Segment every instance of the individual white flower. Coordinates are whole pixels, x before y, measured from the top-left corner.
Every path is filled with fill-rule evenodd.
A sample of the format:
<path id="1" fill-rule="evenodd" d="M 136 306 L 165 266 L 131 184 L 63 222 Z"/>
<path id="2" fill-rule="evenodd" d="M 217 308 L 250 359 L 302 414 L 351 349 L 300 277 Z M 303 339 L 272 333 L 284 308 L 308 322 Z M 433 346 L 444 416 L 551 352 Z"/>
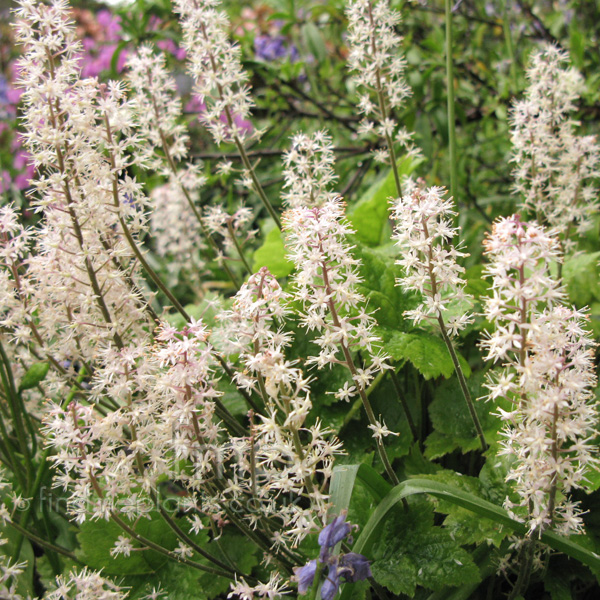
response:
<path id="1" fill-rule="evenodd" d="M 399 436 L 399 433 L 389 430 L 385 424 L 382 419 L 381 421 L 377 421 L 373 424 L 368 426 L 373 432 L 374 437 L 381 439 L 390 435 Z"/>
<path id="2" fill-rule="evenodd" d="M 133 549 L 134 548 L 130 538 L 120 535 L 118 537 L 110 551 L 111 556 L 115 557 L 120 555 L 124 555 L 125 557 L 129 557 Z"/>

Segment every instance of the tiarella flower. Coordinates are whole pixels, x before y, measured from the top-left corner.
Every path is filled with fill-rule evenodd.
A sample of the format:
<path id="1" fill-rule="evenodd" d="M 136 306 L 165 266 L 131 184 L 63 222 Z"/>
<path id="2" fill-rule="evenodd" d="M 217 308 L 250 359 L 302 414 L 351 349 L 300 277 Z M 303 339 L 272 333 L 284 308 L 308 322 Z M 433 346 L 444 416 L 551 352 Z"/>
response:
<path id="1" fill-rule="evenodd" d="M 385 424 L 383 421 L 375 421 L 375 423 L 368 426 L 373 432 L 374 437 L 381 439 L 390 435 L 397 436 L 399 435 L 399 433 L 391 431 Z"/>
<path id="2" fill-rule="evenodd" d="M 421 183 L 407 182 L 406 195 L 392 204 L 392 217 L 396 223 L 393 238 L 400 250 L 402 258 L 396 262 L 403 268 L 404 274 L 397 282 L 406 290 L 418 292 L 422 298 L 420 306 L 404 313 L 417 325 L 424 320 L 433 321 L 438 326 L 441 318 L 451 334 L 455 335 L 472 321 L 472 316 L 463 307 L 473 301 L 465 292 L 466 281 L 461 277 L 465 269 L 457 263 L 457 259 L 467 256 L 453 245 L 452 241 L 458 230 L 452 223 L 454 215 L 452 198 L 444 198 L 446 190 L 440 187 L 425 188 Z M 460 306 L 459 314 L 452 314 L 452 306 Z"/>
<path id="3" fill-rule="evenodd" d="M 221 205 L 208 206 L 203 215 L 203 221 L 207 229 L 216 239 L 221 241 L 225 250 L 219 257 L 220 260 L 231 259 L 238 255 L 238 259 L 243 257 L 241 254 L 245 245 L 257 236 L 258 231 L 254 229 L 250 229 L 254 216 L 252 209 L 248 207 L 241 206 L 231 214 L 226 211 Z"/>
<path id="4" fill-rule="evenodd" d="M 64 600 L 68 598 L 76 598 L 79 600 L 124 600 L 128 595 L 128 591 L 120 588 L 111 581 L 98 573 L 85 568 L 80 571 L 72 571 L 66 576 L 58 576 L 56 579 L 56 590 L 50 592 L 45 596 L 45 600 Z"/>
<path id="5" fill-rule="evenodd" d="M 199 285 L 202 274 L 205 270 L 205 263 L 201 256 L 201 251 L 206 248 L 206 244 L 202 237 L 199 225 L 186 195 L 185 190 L 193 202 L 198 196 L 198 186 L 203 182 L 193 168 L 191 172 L 183 171 L 179 172 L 177 177 L 171 176 L 166 184 L 154 188 L 150 196 L 151 205 L 153 209 L 150 218 L 150 227 L 156 246 L 157 253 L 164 258 L 169 271 L 178 276 L 182 276 L 195 286 Z"/>
<path id="6" fill-rule="evenodd" d="M 74 375 L 58 367 L 66 361 L 77 361 L 100 373 L 103 366 L 96 361 L 109 347 L 124 348 L 132 339 L 143 345 L 148 338 L 149 324 L 145 301 L 139 291 L 139 270 L 131 246 L 125 239 L 124 227 L 133 241 L 145 226 L 145 218 L 141 209 L 145 203 L 139 184 L 126 173 L 132 159 L 125 151 L 126 146 L 135 147 L 135 138 L 131 133 L 133 118 L 122 84 L 103 86 L 92 80 L 80 80 L 77 56 L 80 48 L 75 39 L 66 4 L 58 2 L 48 6 L 25 2 L 16 12 L 16 37 L 25 48 L 20 64 L 20 84 L 23 88 L 25 143 L 41 174 L 35 183 L 34 206 L 44 215 L 36 236 L 37 250 L 27 263 L 28 295 L 20 295 L 30 314 L 36 313 L 34 338 L 46 346 L 41 351 L 50 357 L 56 372 L 47 380 L 52 391 L 57 381 L 70 386 Z"/>
<path id="7" fill-rule="evenodd" d="M 228 18 L 220 8 L 220 0 L 176 0 L 175 9 L 180 15 L 183 32 L 183 47 L 186 49 L 190 72 L 196 83 L 196 92 L 206 107 L 201 116 L 202 121 L 212 134 L 217 144 L 224 142 L 248 139 L 251 135 L 241 123 L 249 118 L 253 103 L 249 96 L 248 76 L 241 66 L 239 47 L 231 43 L 228 38 Z"/>
<path id="8" fill-rule="evenodd" d="M 139 160 L 154 169 L 161 171 L 167 176 L 172 175 L 172 170 L 167 158 L 178 161 L 187 156 L 188 137 L 184 126 L 180 122 L 182 108 L 175 81 L 166 68 L 164 55 L 155 53 L 151 46 L 144 45 L 128 59 L 127 65 L 128 69 L 127 77 L 133 91 L 134 109 L 137 121 L 137 132 L 144 139 L 139 156 Z M 167 145 L 168 158 L 156 155 L 156 148 L 162 152 L 165 144 Z"/>
<path id="9" fill-rule="evenodd" d="M 568 116 L 574 110 L 583 88 L 583 78 L 575 69 L 566 67 L 569 59 L 568 54 L 554 46 L 548 46 L 543 50 L 533 54 L 527 76 L 530 83 L 524 98 L 515 104 L 511 117 L 512 125 L 513 161 L 516 165 L 515 174 L 516 183 L 515 190 L 522 196 L 525 208 L 531 210 L 540 220 L 559 231 L 564 246 L 568 249 L 573 243 L 570 239 L 571 233 L 582 233 L 592 226 L 591 218 L 597 211 L 599 205 L 597 188 L 595 182 L 599 175 L 600 148 L 594 136 L 582 136 L 574 134 L 579 123 Z"/>
<path id="10" fill-rule="evenodd" d="M 129 557 L 133 549 L 133 545 L 130 538 L 120 535 L 117 539 L 113 547 L 110 551 L 111 556 L 115 557 L 120 555 L 124 555 L 125 557 Z"/>
<path id="11" fill-rule="evenodd" d="M 380 341 L 373 331 L 375 320 L 366 310 L 364 297 L 357 289 L 357 284 L 362 281 L 358 271 L 360 262 L 351 255 L 351 247 L 345 239 L 352 231 L 344 216 L 344 205 L 340 199 L 334 199 L 318 207 L 296 207 L 284 213 L 284 226 L 289 254 L 297 269 L 294 278 L 294 298 L 303 305 L 302 322 L 308 330 L 315 330 L 320 334 L 314 341 L 320 348 L 319 354 L 308 359 L 307 364 L 316 364 L 320 369 L 337 363 L 346 364 L 351 351 L 362 350 L 364 358 L 371 357 L 362 369 L 351 368 L 351 374 L 357 389 L 364 390 L 382 368 L 386 368 L 384 361 L 386 357 L 380 354 L 378 346 Z M 338 393 L 349 399 L 352 395 L 351 388 L 346 387 Z"/>
<path id="12" fill-rule="evenodd" d="M 517 505 L 507 501 L 506 506 L 519 518 L 526 518 L 531 533 L 539 534 L 550 527 L 565 536 L 582 532 L 583 522 L 578 504 L 570 501 L 568 495 L 572 490 L 582 487 L 588 472 L 598 464 L 597 449 L 592 440 L 598 418 L 592 390 L 596 383 L 594 363 L 594 342 L 585 328 L 585 313 L 558 305 L 541 313 L 531 320 L 527 356 L 523 368 L 515 367 L 519 389 L 524 396 L 519 407 L 507 419 L 502 453 L 517 457 L 507 479 L 514 481 L 520 501 Z"/>
<path id="13" fill-rule="evenodd" d="M 295 545 L 307 535 L 326 514 L 328 496 L 318 489 L 315 481 L 327 481 L 331 474 L 334 455 L 341 453 L 341 446 L 330 430 L 323 428 L 318 420 L 314 426 L 306 427 L 305 422 L 311 409 L 309 382 L 295 362 L 285 359 L 285 348 L 291 344 L 291 335 L 282 330 L 282 320 L 288 313 L 287 296 L 266 268 L 262 268 L 245 283 L 236 295 L 231 309 L 217 316 L 224 328 L 216 334 L 226 340 L 225 351 L 228 355 L 237 355 L 241 364 L 235 375 L 236 383 L 259 396 L 264 406 L 263 414 L 256 415 L 256 422 L 253 426 L 251 439 L 244 444 L 243 459 L 236 465 L 237 481 L 231 489 L 233 496 L 222 495 L 222 502 L 240 499 L 246 494 L 253 499 L 255 508 L 282 522 L 281 534 L 274 540 L 275 546 L 290 542 Z M 292 493 L 295 497 L 308 496 L 311 500 L 311 509 L 303 508 L 294 503 L 282 507 L 273 501 L 277 496 Z M 260 491 L 257 492 L 252 471 L 258 467 L 262 474 Z"/>
<path id="14" fill-rule="evenodd" d="M 226 598 L 237 598 L 240 600 L 254 600 L 254 598 L 262 598 L 270 600 L 274 600 L 284 595 L 289 594 L 291 590 L 288 589 L 286 584 L 282 579 L 280 575 L 276 573 L 272 573 L 267 583 L 260 583 L 254 586 L 247 584 L 243 578 L 231 584 L 231 591 Z"/>
<path id="15" fill-rule="evenodd" d="M 337 196 L 328 187 L 337 180 L 333 167 L 334 161 L 333 149 L 330 136 L 324 131 L 319 131 L 311 136 L 301 133 L 294 135 L 291 148 L 284 156 L 284 187 L 287 191 L 283 195 L 283 199 L 290 207 L 305 206 L 319 206 L 326 202 L 333 200 Z"/>
<path id="16" fill-rule="evenodd" d="M 313 340 L 320 348 L 319 355 L 308 357 L 307 364 L 315 364 L 319 369 L 338 364 L 344 365 L 348 370 L 353 381 L 353 386 L 344 385 L 336 394 L 337 398 L 348 400 L 355 395 L 359 396 L 371 425 L 376 426 L 376 419 L 366 390 L 377 374 L 390 367 L 387 363 L 388 358 L 380 349 L 380 339 L 373 331 L 376 321 L 367 311 L 365 298 L 357 289 L 357 284 L 362 281 L 358 271 L 360 262 L 351 255 L 351 247 L 345 239 L 352 231 L 344 217 L 344 205 L 341 199 L 334 199 L 316 207 L 299 206 L 284 213 L 283 222 L 289 254 L 296 267 L 293 281 L 294 287 L 293 295 L 302 307 L 301 322 L 310 331 L 316 331 L 319 335 Z M 389 478 L 396 485 L 398 480 L 386 452 L 381 436 L 374 436 L 379 456 Z M 359 368 L 355 363 L 353 356 L 354 351 L 360 351 L 363 364 Z"/>
<path id="17" fill-rule="evenodd" d="M 485 271 L 492 277 L 492 295 L 487 298 L 484 306 L 486 318 L 497 327 L 481 345 L 488 351 L 486 360 L 514 360 L 514 355 L 526 353 L 530 316 L 563 299 L 564 294 L 550 274 L 550 263 L 561 260 L 558 240 L 534 222 L 523 222 L 517 214 L 495 222 L 491 233 L 484 243 L 490 262 Z"/>
<path id="18" fill-rule="evenodd" d="M 395 157 L 393 147 L 395 143 L 402 144 L 410 153 L 416 151 L 410 140 L 410 136 L 404 128 L 399 128 L 393 117 L 394 111 L 400 109 L 412 92 L 404 77 L 406 63 L 401 51 L 402 37 L 395 32 L 401 20 L 400 14 L 389 7 L 387 0 L 354 0 L 347 3 L 349 53 L 348 66 L 355 73 L 354 77 L 359 93 L 358 109 L 364 116 L 360 131 L 366 135 L 374 133 L 386 140 L 388 154 L 385 158 L 389 161 Z M 379 151 L 380 160 L 384 158 Z"/>
<path id="19" fill-rule="evenodd" d="M 593 343 L 583 326 L 584 314 L 561 305 L 563 293 L 549 273 L 551 263 L 560 260 L 559 242 L 534 223 L 523 223 L 516 215 L 496 222 L 485 244 L 491 262 L 487 270 L 492 278 L 493 295 L 486 300 L 486 315 L 496 328 L 482 344 L 488 351 L 487 360 L 502 361 L 503 370 L 488 381 L 489 398 L 499 403 L 499 414 L 504 422 L 502 453 L 514 457 L 507 479 L 513 482 L 519 501 L 506 500 L 506 506 L 515 517 L 526 522 L 529 528 L 528 539 L 537 539 L 548 528 L 567 534 L 581 531 L 582 523 L 577 505 L 569 500 L 568 493 L 582 484 L 587 469 L 597 462 L 590 441 L 597 419 L 591 388 L 596 382 L 593 366 Z"/>

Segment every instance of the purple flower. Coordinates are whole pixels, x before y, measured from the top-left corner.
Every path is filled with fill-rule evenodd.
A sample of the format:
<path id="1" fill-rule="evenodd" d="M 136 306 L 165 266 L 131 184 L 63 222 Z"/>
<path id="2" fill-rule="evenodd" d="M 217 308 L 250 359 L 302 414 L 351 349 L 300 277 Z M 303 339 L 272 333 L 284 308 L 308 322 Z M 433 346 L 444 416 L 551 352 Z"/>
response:
<path id="1" fill-rule="evenodd" d="M 298 583 L 298 594 L 304 594 L 312 586 L 317 568 L 317 563 L 316 559 L 311 561 L 302 567 L 296 567 L 293 569 L 295 578 Z"/>
<path id="2" fill-rule="evenodd" d="M 321 600 L 333 600 L 339 589 L 341 581 L 351 583 L 367 579 L 372 575 L 368 558 L 355 552 L 338 555 L 332 555 L 330 549 L 349 536 L 352 526 L 344 520 L 346 516 L 343 512 L 321 531 L 318 537 L 318 542 L 321 547 L 320 558 L 311 561 L 304 566 L 294 568 L 294 578 L 298 583 L 298 594 L 304 594 L 313 585 L 319 564 L 328 567 L 328 573 L 321 586 Z"/>
<path id="3" fill-rule="evenodd" d="M 0 74 L 0 105 L 9 104 L 8 95 L 9 85 L 6 77 Z"/>
<path id="4" fill-rule="evenodd" d="M 324 550 L 331 548 L 348 536 L 351 532 L 351 525 L 345 522 L 345 513 L 337 517 L 321 531 L 318 537 L 318 542 L 322 550 L 322 555 Z"/>
<path id="5" fill-rule="evenodd" d="M 344 581 L 351 582 L 362 581 L 372 576 L 369 560 L 361 554 L 351 552 L 341 556 L 339 563 L 340 567 L 339 572 Z"/>
<path id="6" fill-rule="evenodd" d="M 254 46 L 256 57 L 265 61 L 272 61 L 289 56 L 291 62 L 297 61 L 299 55 L 297 48 L 292 44 L 288 49 L 286 42 L 286 38 L 280 35 L 272 36 L 268 34 L 264 34 L 256 37 L 254 41 Z"/>
<path id="7" fill-rule="evenodd" d="M 327 578 L 326 578 L 321 587 L 321 596 L 322 600 L 332 600 L 338 591 L 340 584 L 340 573 L 337 567 L 337 564 L 333 563 L 329 567 Z"/>

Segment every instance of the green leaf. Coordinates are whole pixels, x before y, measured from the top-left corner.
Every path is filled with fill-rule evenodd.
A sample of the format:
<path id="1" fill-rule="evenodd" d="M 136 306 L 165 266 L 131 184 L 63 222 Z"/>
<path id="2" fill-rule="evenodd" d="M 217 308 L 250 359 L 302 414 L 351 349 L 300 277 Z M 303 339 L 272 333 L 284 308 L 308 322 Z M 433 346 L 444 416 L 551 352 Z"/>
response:
<path id="1" fill-rule="evenodd" d="M 272 274 L 278 278 L 285 277 L 293 271 L 294 267 L 293 263 L 286 259 L 286 254 L 284 245 L 280 230 L 275 226 L 266 236 L 263 245 L 256 250 L 253 257 L 253 271 L 256 272 L 262 267 L 267 267 Z"/>
<path id="2" fill-rule="evenodd" d="M 436 390 L 434 399 L 429 406 L 429 413 L 434 431 L 426 440 L 426 456 L 431 459 L 438 458 L 453 451 L 459 447 L 463 453 L 475 450 L 480 446 L 475 428 L 459 383 L 456 379 L 443 382 Z M 478 399 L 484 394 L 483 385 L 485 378 L 485 373 L 479 372 L 466 381 L 478 416 L 488 443 L 497 437 L 497 433 L 501 427 L 501 420 L 492 414 L 493 404 Z"/>
<path id="3" fill-rule="evenodd" d="M 395 179 L 391 168 L 387 175 L 370 187 L 356 204 L 348 218 L 354 229 L 359 240 L 370 246 L 376 246 L 389 239 L 389 203 L 391 198 L 397 198 Z M 397 161 L 398 171 L 401 179 L 411 174 L 424 161 L 410 156 L 404 156 Z"/>
<path id="4" fill-rule="evenodd" d="M 209 574 L 169 560 L 163 567 L 154 574 L 143 576 L 128 576 L 123 583 L 131 588 L 128 600 L 140 600 L 148 595 L 153 588 L 167 590 L 169 600 L 211 600 L 228 591 L 231 580 Z M 225 562 L 231 561 L 239 571 L 247 574 L 258 564 L 257 549 L 255 545 L 243 536 L 226 532 L 220 539 L 203 545 L 207 552 Z M 204 558 L 194 559 L 204 564 L 209 564 Z"/>
<path id="5" fill-rule="evenodd" d="M 567 578 L 565 578 L 563 573 L 558 573 L 551 569 L 546 574 L 544 578 L 544 589 L 550 594 L 551 600 L 572 600 L 571 587 Z"/>
<path id="6" fill-rule="evenodd" d="M 151 550 L 137 550 L 132 552 L 128 558 L 122 555 L 115 557 L 111 556 L 110 552 L 119 536 L 126 534 L 118 525 L 111 521 L 86 521 L 81 525 L 78 537 L 80 548 L 76 554 L 92 569 L 100 570 L 109 575 L 125 575 L 153 573 L 162 567 L 168 559 L 163 555 Z M 176 544 L 176 537 L 167 524 L 157 513 L 151 513 L 150 518 L 139 520 L 134 527 L 137 533 L 169 549 L 173 549 Z M 140 547 L 139 543 L 132 541 L 134 547 Z"/>
<path id="7" fill-rule="evenodd" d="M 358 478 L 370 492 L 376 500 L 380 500 L 390 491 L 391 487 L 373 468 L 366 464 L 361 463 L 350 465 L 339 465 L 334 467 L 330 483 L 331 515 L 338 515 L 349 506 L 355 483 Z"/>
<path id="8" fill-rule="evenodd" d="M 110 68 L 111 76 L 115 77 L 119 76 L 117 70 L 119 59 L 123 51 L 129 43 L 127 40 L 121 40 L 117 45 L 115 49 L 111 58 L 110 64 Z"/>
<path id="9" fill-rule="evenodd" d="M 383 347 L 385 351 L 395 361 L 409 360 L 417 370 L 427 379 L 436 378 L 440 376 L 447 378 L 451 377 L 454 372 L 454 366 L 447 348 L 441 339 L 433 335 L 423 332 L 408 333 L 395 331 L 391 332 L 379 329 L 378 331 L 384 340 Z M 461 367 L 466 376 L 470 376 L 470 368 L 464 359 L 459 356 Z"/>
<path id="10" fill-rule="evenodd" d="M 565 261 L 563 269 L 563 277 L 570 300 L 580 306 L 589 305 L 593 299 L 600 299 L 600 270 L 598 265 L 600 258 L 600 252 L 582 253 L 570 258 Z"/>
<path id="11" fill-rule="evenodd" d="M 570 54 L 573 63 L 577 69 L 583 69 L 584 63 L 584 52 L 585 48 L 584 43 L 584 36 L 578 26 L 577 19 L 572 19 L 569 25 L 570 42 L 569 46 Z"/>
<path id="12" fill-rule="evenodd" d="M 199 580 L 201 573 L 197 570 L 170 560 L 162 569 L 152 576 L 128 576 L 124 583 L 130 588 L 128 600 L 141 600 L 147 597 L 154 590 L 162 589 L 168 591 L 168 600 L 188 600 L 192 597 L 196 600 L 208 600 L 208 595 L 204 594 L 204 590 L 200 587 Z"/>
<path id="13" fill-rule="evenodd" d="M 38 362 L 31 365 L 22 378 L 19 387 L 19 392 L 36 387 L 40 382 L 44 380 L 49 370 L 50 366 L 48 362 Z"/>
<path id="14" fill-rule="evenodd" d="M 508 530 L 499 525 L 494 521 L 486 517 L 473 518 L 473 514 L 470 510 L 443 499 L 438 499 L 435 511 L 448 515 L 444 521 L 444 525 L 454 539 L 462 545 L 469 544 L 491 543 L 498 548 L 508 534 Z M 427 479 L 447 484 L 477 496 L 490 500 L 483 482 L 477 478 L 467 476 L 448 470 L 443 470 L 431 475 L 426 476 Z"/>
<path id="15" fill-rule="evenodd" d="M 397 270 L 394 264 L 394 257 L 386 253 L 384 249 L 376 249 L 370 248 L 358 242 L 353 251 L 354 257 L 360 260 L 362 264 L 360 271 L 363 280 L 358 289 L 366 298 L 370 311 L 374 313 L 375 318 L 380 326 L 395 330 L 405 330 L 408 325 L 403 316 L 404 311 L 414 308 L 416 301 L 413 295 L 409 295 L 396 285 Z"/>
<path id="16" fill-rule="evenodd" d="M 239 572 L 247 574 L 260 562 L 257 556 L 258 548 L 252 541 L 242 535 L 227 533 L 218 540 L 210 542 L 205 548 L 209 553 L 224 562 L 234 564 Z M 201 573 L 198 580 L 199 588 L 207 599 L 210 600 L 215 597 L 228 591 L 232 580 L 206 573 Z"/>
<path id="17" fill-rule="evenodd" d="M 403 593 L 413 596 L 418 585 L 434 590 L 466 583 L 474 583 L 480 580 L 479 570 L 470 556 L 451 535 L 447 529 L 433 525 L 433 512 L 428 501 L 420 501 L 410 505 L 410 511 L 396 510 L 379 539 L 373 553 L 374 561 L 372 569 L 375 580 L 396 594 Z"/>
<path id="18" fill-rule="evenodd" d="M 301 35 L 305 46 L 308 50 L 315 58 L 318 63 L 324 62 L 327 52 L 324 39 L 321 33 L 315 24 L 311 22 L 306 22 L 301 28 Z"/>
<path id="19" fill-rule="evenodd" d="M 417 494 L 429 494 L 470 510 L 477 515 L 492 519 L 497 523 L 506 526 L 512 531 L 519 535 L 525 535 L 527 531 L 526 525 L 511 518 L 505 509 L 463 490 L 458 489 L 447 484 L 421 479 L 411 479 L 403 482 L 393 488 L 377 507 L 362 530 L 353 547 L 353 552 L 368 553 L 380 532 L 382 523 L 404 498 Z M 569 539 L 552 532 L 546 532 L 541 536 L 541 541 L 557 551 L 562 552 L 588 566 L 596 572 L 600 567 L 600 555 Z M 346 600 L 343 593 L 341 600 Z"/>

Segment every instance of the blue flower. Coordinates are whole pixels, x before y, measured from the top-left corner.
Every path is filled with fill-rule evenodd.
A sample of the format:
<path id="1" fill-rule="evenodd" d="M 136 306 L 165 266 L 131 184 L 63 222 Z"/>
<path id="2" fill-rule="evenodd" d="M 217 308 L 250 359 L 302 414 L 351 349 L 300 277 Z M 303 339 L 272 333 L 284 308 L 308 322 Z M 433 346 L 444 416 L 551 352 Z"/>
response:
<path id="1" fill-rule="evenodd" d="M 344 539 L 348 537 L 352 529 L 351 525 L 345 521 L 345 513 L 343 513 L 321 530 L 317 540 L 322 549 L 318 559 L 312 560 L 304 566 L 294 568 L 294 578 L 298 583 L 298 594 L 305 594 L 315 583 L 315 578 L 319 564 L 328 567 L 328 573 L 321 586 L 321 600 L 333 600 L 339 590 L 341 580 L 350 583 L 364 580 L 372 576 L 369 561 L 365 556 L 353 552 L 336 555 L 331 555 L 331 549 Z M 320 583 L 320 577 L 316 584 Z"/>
<path id="2" fill-rule="evenodd" d="M 294 567 L 294 572 L 295 578 L 298 583 L 298 590 L 299 594 L 304 594 L 312 586 L 317 568 L 317 560 L 313 559 L 303 567 Z"/>
<path id="3" fill-rule="evenodd" d="M 334 519 L 334 520 L 321 531 L 318 537 L 318 542 L 322 550 L 322 556 L 326 549 L 332 548 L 348 536 L 351 532 L 352 528 L 350 524 L 345 522 L 345 515 L 343 514 Z"/>
<path id="4" fill-rule="evenodd" d="M 341 556 L 339 563 L 340 568 L 339 570 L 340 574 L 344 581 L 351 582 L 362 581 L 372 576 L 369 560 L 361 554 L 351 552 Z"/>
<path id="5" fill-rule="evenodd" d="M 326 578 L 321 587 L 321 596 L 322 600 L 332 600 L 335 596 L 339 589 L 340 583 L 340 573 L 337 566 L 337 562 L 329 566 L 328 574 Z"/>

